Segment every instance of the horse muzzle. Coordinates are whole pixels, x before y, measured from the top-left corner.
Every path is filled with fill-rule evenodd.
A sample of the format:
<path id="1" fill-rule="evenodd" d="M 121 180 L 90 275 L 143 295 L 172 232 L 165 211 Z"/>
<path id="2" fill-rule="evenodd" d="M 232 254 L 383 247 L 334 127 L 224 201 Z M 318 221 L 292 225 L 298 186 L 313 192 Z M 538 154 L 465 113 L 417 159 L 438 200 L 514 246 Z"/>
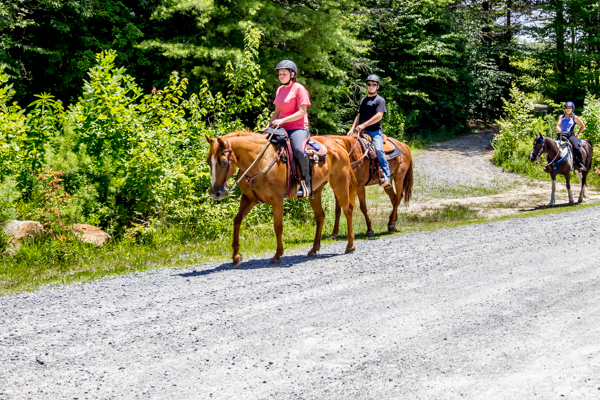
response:
<path id="1" fill-rule="evenodd" d="M 215 200 L 222 200 L 226 197 L 227 193 L 225 186 L 220 186 L 218 187 L 213 188 L 209 191 L 209 195 Z"/>

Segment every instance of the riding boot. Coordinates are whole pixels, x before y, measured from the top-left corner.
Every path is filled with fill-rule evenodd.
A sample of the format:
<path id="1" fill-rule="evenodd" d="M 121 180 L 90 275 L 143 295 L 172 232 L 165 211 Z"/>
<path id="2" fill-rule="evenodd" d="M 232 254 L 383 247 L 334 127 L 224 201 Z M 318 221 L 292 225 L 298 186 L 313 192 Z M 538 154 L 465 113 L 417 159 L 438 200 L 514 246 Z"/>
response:
<path id="1" fill-rule="evenodd" d="M 581 172 L 585 172 L 586 168 L 583 162 L 582 154 L 580 149 L 575 149 L 577 148 L 573 147 L 573 152 L 575 160 L 575 169 L 580 171 Z"/>
<path id="2" fill-rule="evenodd" d="M 300 186 L 298 190 L 295 194 L 298 198 L 303 199 L 310 195 L 312 197 L 312 179 L 310 157 L 306 156 L 298 160 L 298 165 L 302 178 Z"/>

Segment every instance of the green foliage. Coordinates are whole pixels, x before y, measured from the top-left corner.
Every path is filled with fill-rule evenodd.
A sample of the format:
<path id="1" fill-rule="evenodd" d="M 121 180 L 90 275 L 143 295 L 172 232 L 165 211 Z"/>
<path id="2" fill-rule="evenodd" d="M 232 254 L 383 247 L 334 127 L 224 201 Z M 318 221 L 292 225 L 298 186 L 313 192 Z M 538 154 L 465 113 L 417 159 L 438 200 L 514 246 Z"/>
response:
<path id="1" fill-rule="evenodd" d="M 583 134 L 583 137 L 588 139 L 596 146 L 600 145 L 600 99 L 596 98 L 588 93 L 585 98 L 584 109 L 580 116 L 580 117 L 585 124 L 586 128 Z"/>
<path id="2" fill-rule="evenodd" d="M 18 122 L 3 125 L 6 164 L 5 171 L 8 177 L 0 185 L 0 200 L 3 205 L 2 219 L 21 217 L 41 221 L 51 236 L 64 241 L 69 241 L 68 227 L 72 224 L 83 222 L 101 226 L 117 236 L 138 244 L 148 244 L 153 241 L 151 232 L 155 227 L 176 224 L 200 227 L 196 230 L 198 238 L 213 239 L 230 234 L 232 227 L 231 221 L 237 212 L 238 199 L 233 196 L 218 204 L 209 198 L 210 170 L 205 161 L 208 146 L 203 135 L 218 136 L 244 127 L 246 116 L 262 114 L 264 119 L 269 118 L 265 106 L 267 101 L 260 66 L 257 62 L 261 31 L 248 23 L 244 51 L 240 60 L 226 66 L 224 77 L 228 89 L 225 94 L 211 90 L 208 81 L 204 81 L 198 93 L 187 97 L 188 80 L 174 70 L 163 90 L 143 91 L 125 69 L 117 66 L 118 54 L 111 49 L 96 55 L 97 64 L 90 68 L 81 98 L 64 110 L 61 102 L 46 94 L 38 96 L 26 113 L 15 104 L 5 108 L 3 119 Z M 308 201 L 285 201 L 286 220 L 300 224 L 313 218 Z M 270 207 L 256 207 L 247 218 L 254 226 L 272 222 Z M 6 85 L 1 93 L 5 103 L 10 99 L 11 87 Z M 139 220 L 153 221 L 153 225 L 139 224 Z"/>

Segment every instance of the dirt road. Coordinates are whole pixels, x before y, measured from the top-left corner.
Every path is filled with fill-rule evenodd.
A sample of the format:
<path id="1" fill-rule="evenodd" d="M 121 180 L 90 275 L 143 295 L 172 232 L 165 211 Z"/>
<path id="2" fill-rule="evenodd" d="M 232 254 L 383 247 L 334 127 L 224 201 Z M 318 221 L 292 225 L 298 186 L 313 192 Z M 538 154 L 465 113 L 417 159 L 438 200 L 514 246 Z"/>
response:
<path id="1" fill-rule="evenodd" d="M 79 286 L 62 287 L 0 298 L 0 399 L 205 399 L 289 399 L 496 398 L 599 398 L 600 389 L 600 214 L 596 207 L 568 213 L 468 226 L 456 229 L 359 242 L 356 255 L 342 255 L 345 243 L 328 246 L 319 259 L 307 262 L 303 256 L 285 256 L 282 267 L 268 267 L 266 259 L 245 263 L 243 269 L 206 265 L 183 270 L 160 270 L 147 274 L 136 274 Z"/>
<path id="2" fill-rule="evenodd" d="M 200 265 L 182 269 L 164 269 L 85 284 L 51 288 L 0 298 L 0 399 L 448 399 L 600 398 L 600 213 L 596 207 L 564 213 L 465 226 L 456 229 L 386 237 L 357 243 L 356 254 L 344 255 L 344 241 L 326 246 L 317 260 L 307 261 L 303 255 L 286 255 L 281 266 L 268 266 L 268 258 L 247 262 L 238 270 L 225 265 Z"/>
<path id="3" fill-rule="evenodd" d="M 525 210 L 531 210 L 550 203 L 551 182 L 533 181 L 515 174 L 504 172 L 500 168 L 493 165 L 491 161 L 494 151 L 490 143 L 497 132 L 496 126 L 471 135 L 463 136 L 452 140 L 435 144 L 425 151 L 420 152 L 415 159 L 415 172 L 416 176 L 415 201 L 411 210 L 415 212 L 454 205 L 462 205 L 478 211 L 477 217 L 483 219 L 519 214 Z M 565 184 L 558 182 L 557 187 L 557 205 L 568 205 L 568 196 Z M 594 203 L 600 201 L 600 192 L 589 186 L 586 190 L 586 203 Z M 580 189 L 580 182 L 576 179 L 571 181 L 573 194 L 577 200 Z M 543 169 L 541 163 L 538 168 Z"/>

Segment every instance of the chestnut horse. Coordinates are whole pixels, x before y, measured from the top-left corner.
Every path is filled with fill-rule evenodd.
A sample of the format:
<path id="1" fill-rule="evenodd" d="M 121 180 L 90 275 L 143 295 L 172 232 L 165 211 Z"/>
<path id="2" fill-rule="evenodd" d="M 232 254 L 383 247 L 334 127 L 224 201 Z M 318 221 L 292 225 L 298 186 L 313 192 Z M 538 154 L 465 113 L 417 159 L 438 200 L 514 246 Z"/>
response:
<path id="1" fill-rule="evenodd" d="M 239 185 L 243 192 L 238 213 L 234 219 L 233 252 L 233 266 L 239 265 L 242 260 L 239 250 L 239 230 L 243 219 L 257 203 L 262 202 L 271 205 L 274 218 L 274 228 L 277 239 L 277 251 L 269 263 L 274 264 L 280 263 L 283 252 L 282 234 L 283 230 L 283 203 L 287 186 L 287 165 L 280 158 L 274 145 L 268 144 L 266 136 L 250 132 L 237 131 L 214 139 L 205 136 L 210 146 L 207 160 L 211 170 L 211 184 L 210 195 L 218 201 L 226 197 L 227 182 L 238 168 L 250 179 L 240 180 Z M 353 243 L 352 214 L 354 209 L 357 183 L 351 167 L 348 152 L 331 138 L 316 136 L 314 140 L 327 147 L 328 151 L 326 159 L 314 166 L 313 185 L 314 198 L 310 198 L 310 204 L 314 212 L 316 224 L 316 233 L 312 249 L 308 253 L 307 258 L 316 258 L 320 247 L 321 235 L 325 217 L 321 201 L 322 190 L 328 181 L 344 212 L 348 224 L 346 253 L 352 253 L 355 249 Z M 287 198 L 295 197 L 295 184 Z M 248 169 L 256 159 L 255 165 Z"/>
<path id="2" fill-rule="evenodd" d="M 569 200 L 569 204 L 573 204 L 574 202 L 570 184 L 570 177 L 571 167 L 567 160 L 561 161 L 559 146 L 557 141 L 548 137 L 536 134 L 533 144 L 533 147 L 529 157 L 530 162 L 535 162 L 541 154 L 546 153 L 548 164 L 544 167 L 545 172 L 550 174 L 552 181 L 552 187 L 551 200 L 547 207 L 553 207 L 555 203 L 556 177 L 559 173 L 565 177 Z M 581 183 L 581 188 L 578 200 L 578 204 L 584 202 L 586 180 L 590 169 L 593 155 L 593 150 L 591 142 L 586 138 L 581 141 L 581 150 L 584 166 L 587 168 L 585 172 L 576 172 Z"/>
<path id="3" fill-rule="evenodd" d="M 395 185 L 396 190 L 391 186 L 385 189 L 389 197 L 392 204 L 392 211 L 389 217 L 388 224 L 388 232 L 396 232 L 397 216 L 397 210 L 400 203 L 404 197 L 405 205 L 409 203 L 412 195 L 413 177 L 413 165 L 410 151 L 407 145 L 393 138 L 388 137 L 387 140 L 392 142 L 401 150 L 402 154 L 394 159 L 388 160 L 391 177 Z M 368 214 L 365 196 L 365 186 L 378 184 L 378 176 L 377 172 L 368 183 L 369 179 L 371 160 L 363 156 L 364 153 L 356 135 L 349 136 L 331 136 L 349 152 L 353 171 L 358 182 L 357 192 L 360 204 L 360 208 L 365 218 L 367 226 L 367 237 L 372 238 L 374 234 Z M 335 224 L 331 237 L 335 238 L 339 232 L 340 208 L 336 198 Z"/>

